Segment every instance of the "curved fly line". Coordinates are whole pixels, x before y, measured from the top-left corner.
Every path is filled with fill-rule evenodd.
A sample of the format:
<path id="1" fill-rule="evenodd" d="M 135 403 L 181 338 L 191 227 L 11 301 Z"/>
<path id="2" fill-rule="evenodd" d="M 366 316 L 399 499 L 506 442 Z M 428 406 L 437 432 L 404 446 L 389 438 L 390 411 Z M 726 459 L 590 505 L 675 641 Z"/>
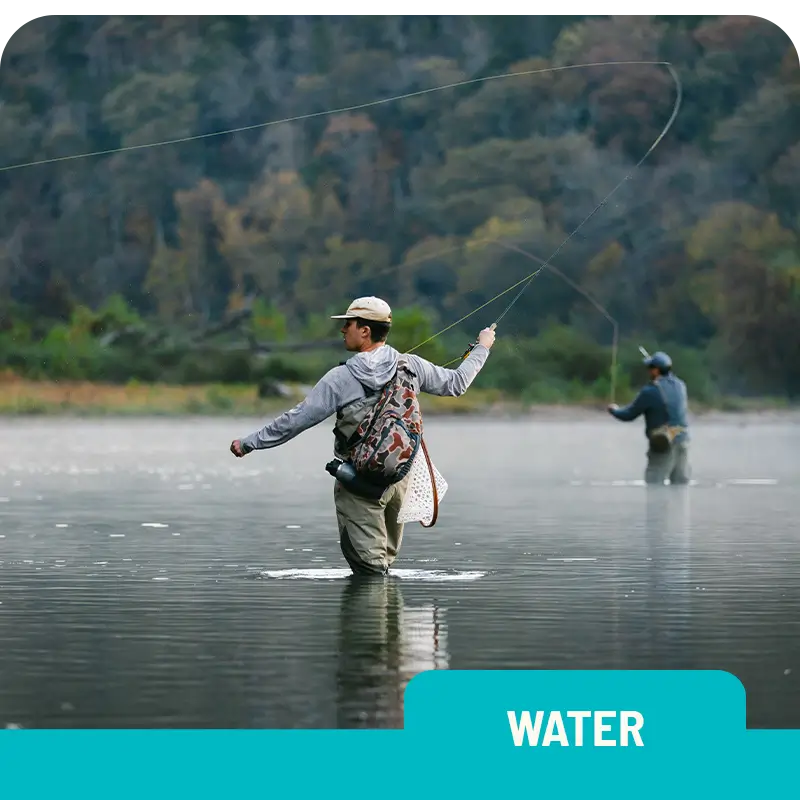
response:
<path id="1" fill-rule="evenodd" d="M 634 173 L 662 141 L 672 126 L 678 114 L 682 102 L 683 88 L 679 77 L 670 62 L 604 62 L 584 65 L 575 65 L 575 67 L 582 67 L 630 64 L 646 64 L 666 66 L 675 84 L 676 96 L 671 115 L 657 137 L 642 157 L 633 167 L 569 234 L 549 257 L 542 262 L 540 267 L 516 283 L 508 287 L 457 320 L 421 342 L 408 352 L 413 352 L 464 321 L 515 289 L 521 287 L 511 301 L 495 319 L 491 326 L 493 330 L 518 301 L 536 277 L 546 268 L 551 267 L 550 262 L 585 224 L 595 215 L 624 184 L 632 179 Z M 615 348 L 617 340 L 617 331 L 616 322 L 593 299 L 592 302 L 615 324 Z M 473 343 L 463 355 L 446 363 L 445 367 L 466 357 L 474 345 Z M 531 256 L 520 249 L 511 247 L 521 254 Z M 483 241 L 501 244 L 499 239 Z M 614 354 L 614 368 L 616 360 L 616 348 Z"/>

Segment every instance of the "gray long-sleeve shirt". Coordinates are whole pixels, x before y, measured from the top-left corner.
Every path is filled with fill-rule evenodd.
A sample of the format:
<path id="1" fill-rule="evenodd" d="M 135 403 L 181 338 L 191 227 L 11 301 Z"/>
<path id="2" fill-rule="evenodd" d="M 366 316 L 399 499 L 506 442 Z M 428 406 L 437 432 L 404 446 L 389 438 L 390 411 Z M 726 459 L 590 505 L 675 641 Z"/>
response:
<path id="1" fill-rule="evenodd" d="M 324 421 L 345 406 L 365 396 L 365 386 L 376 391 L 393 378 L 400 353 L 390 346 L 385 344 L 372 351 L 356 353 L 347 362 L 328 371 L 313 388 L 306 398 L 293 408 L 273 419 L 260 430 L 240 439 L 245 454 L 254 450 L 271 448 L 284 444 L 306 430 Z M 416 391 L 433 395 L 458 397 L 465 393 L 486 362 L 490 351 L 481 345 L 477 345 L 455 370 L 440 367 L 416 355 L 407 354 L 409 365 L 417 374 Z"/>

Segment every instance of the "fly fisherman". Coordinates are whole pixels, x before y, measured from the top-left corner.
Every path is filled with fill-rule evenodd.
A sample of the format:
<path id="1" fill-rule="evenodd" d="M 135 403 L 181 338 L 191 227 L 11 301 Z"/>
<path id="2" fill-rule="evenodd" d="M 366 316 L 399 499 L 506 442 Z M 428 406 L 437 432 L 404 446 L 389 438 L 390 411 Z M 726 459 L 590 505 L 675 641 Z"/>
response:
<path id="1" fill-rule="evenodd" d="M 620 409 L 615 403 L 608 407 L 609 413 L 617 419 L 627 423 L 645 414 L 645 434 L 649 442 L 645 480 L 647 484 L 663 484 L 668 477 L 671 484 L 687 484 L 690 479 L 690 468 L 688 460 L 689 440 L 687 385 L 672 372 L 672 361 L 666 353 L 658 352 L 643 359 L 652 380 L 643 387 L 631 404 Z"/>
<path id="2" fill-rule="evenodd" d="M 347 463 L 351 456 L 352 437 L 378 401 L 382 388 L 397 378 L 400 353 L 386 343 L 392 320 L 391 309 L 385 301 L 375 297 L 362 297 L 353 301 L 345 313 L 331 318 L 344 320 L 341 330 L 346 349 L 354 354 L 345 362 L 327 372 L 300 404 L 270 422 L 259 431 L 232 442 L 230 449 L 237 458 L 256 450 L 272 448 L 286 443 L 302 432 L 336 414 L 334 452 L 336 459 Z M 401 547 L 404 526 L 396 521 L 408 487 L 410 473 L 384 489 L 356 493 L 357 485 L 335 480 L 334 499 L 342 553 L 355 574 L 387 574 Z M 412 392 L 457 397 L 465 393 L 485 363 L 495 340 L 494 330 L 486 328 L 479 334 L 478 342 L 456 369 L 442 368 L 412 353 L 402 356 L 411 371 Z"/>

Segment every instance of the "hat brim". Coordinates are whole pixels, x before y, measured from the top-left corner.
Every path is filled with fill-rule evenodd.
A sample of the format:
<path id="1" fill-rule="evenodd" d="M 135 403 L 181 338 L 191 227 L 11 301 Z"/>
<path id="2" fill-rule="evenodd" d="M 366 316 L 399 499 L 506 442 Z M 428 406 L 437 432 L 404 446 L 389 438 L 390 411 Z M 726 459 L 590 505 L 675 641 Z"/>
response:
<path id="1" fill-rule="evenodd" d="M 358 314 L 345 314 L 339 315 L 331 316 L 331 319 L 362 319 L 373 322 L 387 324 L 391 324 L 391 319 L 377 319 L 368 315 Z"/>

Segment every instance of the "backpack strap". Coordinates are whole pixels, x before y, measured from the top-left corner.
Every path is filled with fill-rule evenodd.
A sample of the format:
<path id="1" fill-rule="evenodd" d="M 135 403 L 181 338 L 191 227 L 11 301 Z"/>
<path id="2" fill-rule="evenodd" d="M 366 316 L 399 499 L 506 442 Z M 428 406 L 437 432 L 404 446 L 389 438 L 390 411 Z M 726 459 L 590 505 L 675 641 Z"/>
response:
<path id="1" fill-rule="evenodd" d="M 673 425 L 670 421 L 671 414 L 669 404 L 664 390 L 660 383 L 659 379 L 654 382 L 664 403 L 667 416 L 667 421 L 664 425 L 657 427 L 653 433 L 658 432 L 665 431 L 670 443 L 680 433 L 686 430 L 685 426 L 677 425 Z"/>
<path id="2" fill-rule="evenodd" d="M 436 523 L 438 516 L 439 501 L 437 488 L 431 460 L 425 443 L 424 438 L 421 438 L 421 447 L 425 457 L 427 464 L 430 477 L 433 496 L 433 515 L 430 523 L 427 525 L 420 520 L 421 527 L 429 528 L 433 527 Z"/>
<path id="3" fill-rule="evenodd" d="M 674 427 L 683 430 L 683 426 L 674 426 L 669 422 L 670 412 L 669 404 L 664 390 L 661 385 L 660 379 L 655 381 L 655 385 L 659 392 L 664 403 L 667 413 L 668 419 L 668 423 L 667 423 L 670 427 Z M 685 400 L 686 398 L 685 389 L 682 389 L 681 393 L 681 399 Z"/>
<path id="4" fill-rule="evenodd" d="M 653 382 L 655 383 L 656 387 L 659 392 L 664 403 L 667 414 L 669 425 L 669 418 L 670 414 L 669 409 L 669 404 L 665 393 L 663 388 L 660 383 L 659 379 Z"/>

